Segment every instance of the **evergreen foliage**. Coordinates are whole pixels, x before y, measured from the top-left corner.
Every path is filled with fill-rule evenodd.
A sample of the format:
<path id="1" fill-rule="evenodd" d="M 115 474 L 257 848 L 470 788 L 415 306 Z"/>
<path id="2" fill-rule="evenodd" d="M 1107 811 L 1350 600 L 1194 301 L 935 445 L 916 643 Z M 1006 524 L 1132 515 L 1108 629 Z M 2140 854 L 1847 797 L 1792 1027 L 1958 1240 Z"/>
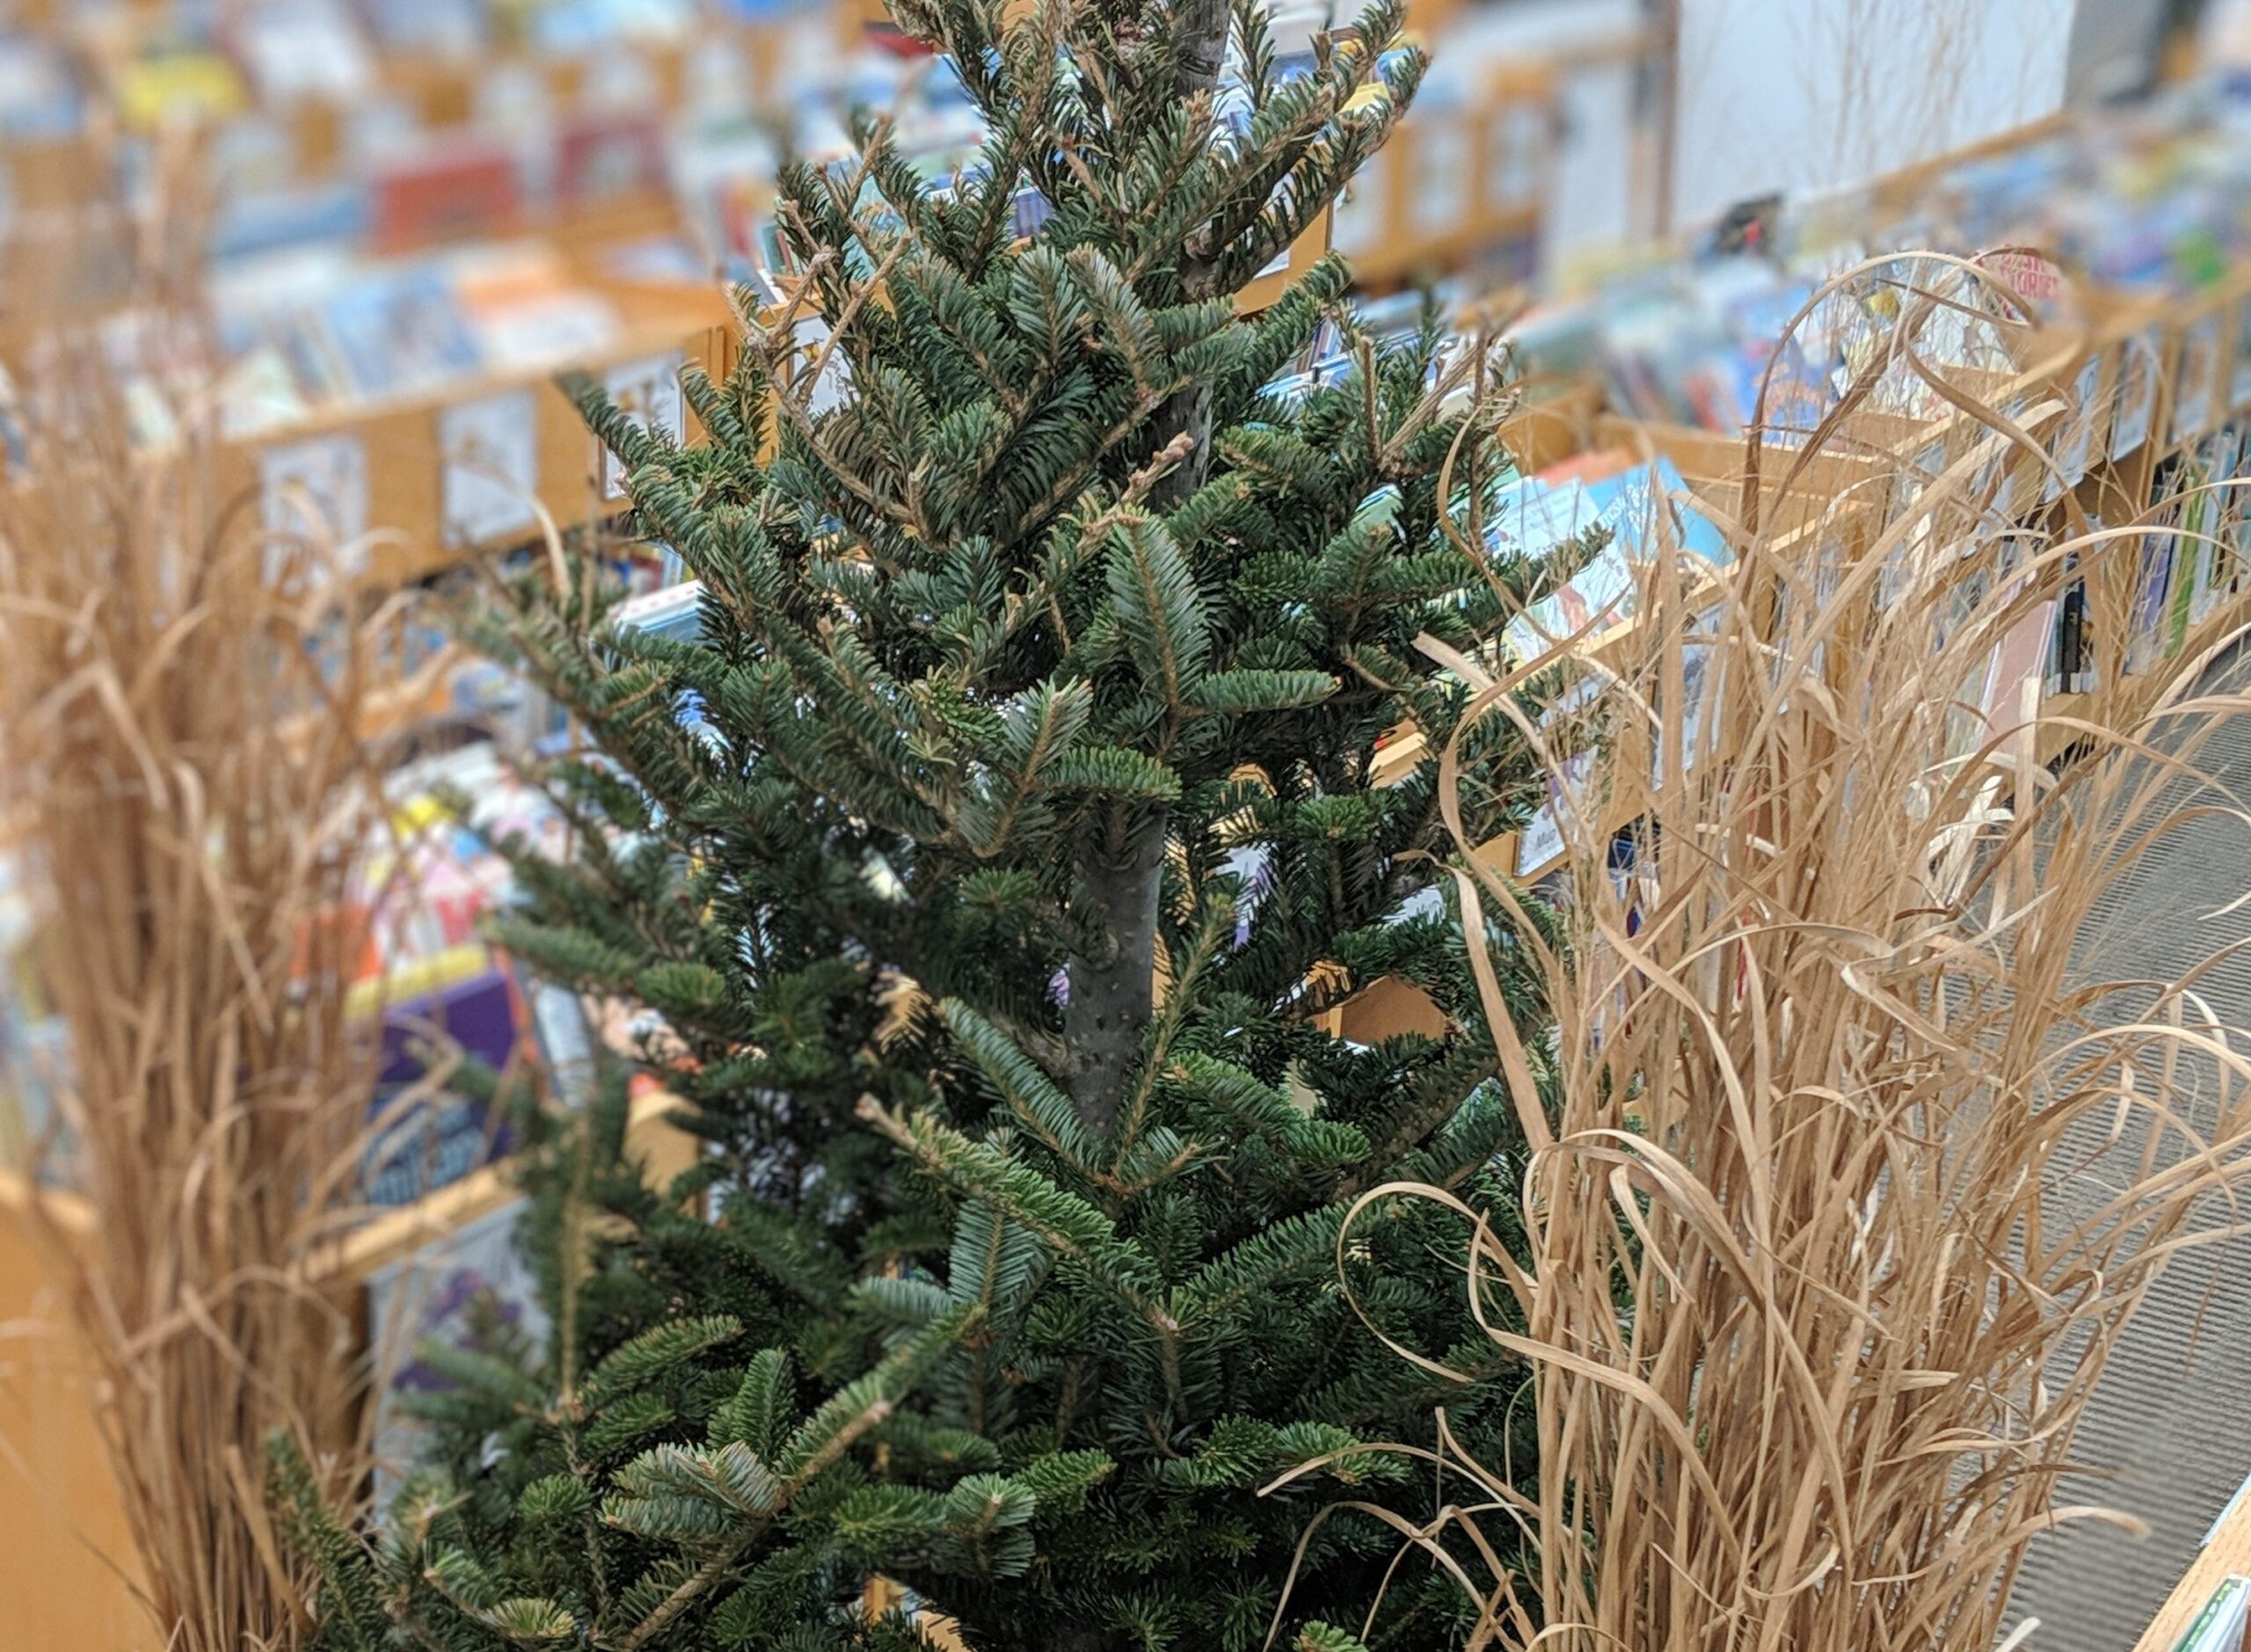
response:
<path id="1" fill-rule="evenodd" d="M 1324 258 L 1255 317 L 1235 297 L 1318 216 L 1396 121 L 1422 70 L 1387 0 L 1286 74 L 1254 0 L 899 0 L 900 23 L 950 56 L 991 131 L 978 166 L 934 186 L 869 120 L 854 164 L 783 171 L 783 228 L 807 273 L 796 304 L 748 317 L 740 365 L 725 382 L 682 375 L 708 444 L 676 448 L 579 387 L 591 426 L 627 465 L 637 527 L 675 547 L 701 583 L 701 636 L 681 643 L 608 625 L 601 597 L 527 583 L 484 636 L 578 715 L 599 754 L 555 775 L 581 847 L 567 864 L 515 851 L 527 896 L 500 938 L 556 979 L 660 1012 L 660 1063 L 713 1152 L 663 1199 L 592 1149 L 543 1172 L 550 1208 L 607 1212 L 580 1306 L 539 1379 L 485 1363 L 459 1372 L 463 1415 L 368 1575 L 329 1586 L 335 1645 L 423 1615 L 444 1646 L 798 1647 L 897 1633 L 841 1612 L 855 1568 L 897 1578 L 953 1617 L 976 1652 L 1261 1646 L 1344 1647 L 1380 1592 L 1370 1647 L 1443 1645 L 1459 1601 L 1426 1563 L 1389 1568 L 1398 1533 L 1376 1518 L 1313 1516 L 1342 1498 L 1429 1517 L 1431 1477 L 1366 1442 L 1431 1442 L 1434 1405 L 1487 1464 L 1532 1463 L 1509 1375 L 1463 1303 L 1459 1235 L 1426 1203 L 1355 1204 L 1402 1177 L 1491 1192 L 1518 1141 L 1446 883 L 1436 760 L 1467 698 L 1414 644 L 1485 648 L 1537 571 L 1476 555 L 1476 505 L 1498 472 L 1497 374 L 1439 329 L 1383 342 L 1351 331 L 1342 263 Z M 1445 1030 L 1359 1048 L 1325 1029 L 1325 1013 L 1382 974 L 1416 981 L 1445 1012 Z M 1531 792 L 1528 758 L 1497 717 L 1464 744 L 1470 830 L 1504 831 Z M 1270 388 L 1325 317 L 1342 316 L 1355 363 L 1342 381 L 1293 395 Z M 1379 748 L 1411 719 L 1432 753 L 1377 785 Z M 1420 1376 L 1385 1341 L 1490 1376 L 1467 1391 Z M 1021 184 L 1050 211 L 1036 235 L 1013 237 Z M 816 309 L 830 327 L 816 360 L 797 346 L 797 321 Z M 900 1406 L 852 1450 L 822 1452 L 881 1404 Z M 1541 1014 L 1496 935 L 1509 1001 Z M 1327 1469 L 1262 1497 L 1276 1474 L 1320 1457 Z M 679 1590 L 708 1576 L 691 1608 L 652 1623 Z"/>
<path id="2" fill-rule="evenodd" d="M 294 1442 L 275 1440 L 269 1466 L 270 1500 L 284 1535 L 319 1577 L 317 1647 L 324 1652 L 499 1652 L 499 1648 L 789 1647 L 792 1652 L 907 1652 L 922 1644 L 903 1616 L 866 1619 L 863 1584 L 873 1568 L 907 1556 L 933 1575 L 1020 1576 L 1030 1559 L 1035 1516 L 1055 1521 L 1075 1511 L 1111 1465 L 1096 1452 L 1034 1453 L 1004 1474 L 990 1449 L 899 1413 L 913 1381 L 984 1328 L 981 1306 L 950 1307 L 882 1338 L 865 1370 L 841 1386 L 809 1382 L 787 1347 L 754 1348 L 741 1321 L 652 1299 L 642 1234 L 661 1226 L 671 1202 L 645 1185 L 625 1153 L 623 1088 L 615 1087 L 581 1124 L 539 1125 L 532 1226 L 555 1342 L 543 1361 L 494 1324 L 470 1346 L 429 1345 L 420 1355 L 442 1384 L 404 1396 L 430 1430 L 429 1464 L 398 1491 L 373 1546 L 364 1544 L 320 1503 L 309 1466 Z M 608 1343 L 608 1352 L 583 1365 L 579 1352 Z"/>

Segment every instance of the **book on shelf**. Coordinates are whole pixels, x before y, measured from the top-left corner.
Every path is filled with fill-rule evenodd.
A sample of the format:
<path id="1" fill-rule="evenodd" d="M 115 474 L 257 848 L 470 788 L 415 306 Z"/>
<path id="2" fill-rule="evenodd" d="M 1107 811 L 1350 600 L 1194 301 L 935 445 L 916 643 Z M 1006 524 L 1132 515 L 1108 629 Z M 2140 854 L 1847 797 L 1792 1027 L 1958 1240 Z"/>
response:
<path id="1" fill-rule="evenodd" d="M 495 1343 L 535 1349 L 547 1334 L 548 1322 L 536 1278 L 518 1233 L 528 1214 L 528 1202 L 519 1197 L 427 1239 L 369 1275 L 366 1285 L 368 1340 L 378 1375 L 372 1437 L 376 1511 L 387 1510 L 404 1469 L 418 1455 L 417 1439 L 426 1427 L 402 1403 L 406 1395 L 443 1388 L 444 1380 L 417 1350 L 433 1343 L 493 1351 Z"/>
<path id="2" fill-rule="evenodd" d="M 535 370 L 603 353 L 614 346 L 624 329 L 616 306 L 599 292 L 574 282 L 552 248 L 538 241 L 491 244 L 448 254 L 446 273 L 481 355 L 493 370 L 512 373 Z"/>
<path id="3" fill-rule="evenodd" d="M 206 43 L 158 41 L 152 49 L 119 62 L 112 70 L 111 92 L 117 109 L 129 127 L 151 132 L 169 123 L 216 124 L 247 108 L 250 98 L 234 63 L 224 53 Z"/>
<path id="4" fill-rule="evenodd" d="M 69 55 L 55 40 L 27 33 L 0 33 L 0 139 L 12 144 L 59 143 L 77 135 L 84 119 L 84 93 Z"/>
<path id="5" fill-rule="evenodd" d="M 460 1180 L 507 1151 L 513 1140 L 510 1126 L 483 1105 L 446 1088 L 447 1072 L 454 1060 L 470 1059 L 499 1073 L 516 1066 L 532 1033 L 530 1017 L 513 975 L 484 950 L 471 943 L 463 956 L 477 960 L 476 972 L 385 1006 L 382 1025 L 382 1063 L 371 1111 L 372 1134 L 361 1157 L 360 1202 L 373 1208 L 397 1208 Z"/>
<path id="6" fill-rule="evenodd" d="M 378 246 L 391 248 L 509 232 L 520 220 L 524 204 L 519 159 L 505 144 L 477 136 L 457 136 L 405 157 L 390 160 L 374 174 L 371 184 L 373 230 Z"/>
<path id="7" fill-rule="evenodd" d="M 553 198 L 564 207 L 585 207 L 628 197 L 665 193 L 669 185 L 666 138 L 661 124 L 651 115 L 629 112 L 589 111 L 567 118 L 557 135 L 553 181 Z"/>
<path id="8" fill-rule="evenodd" d="M 546 53 L 587 55 L 630 42 L 672 44 L 686 40 L 697 20 L 697 0 L 549 0 L 522 14 L 522 24 L 533 46 Z"/>
<path id="9" fill-rule="evenodd" d="M 2127 675 L 2141 674 L 2153 668 L 2166 652 L 2165 622 L 2167 598 L 2174 571 L 2176 535 L 2162 528 L 2144 535 L 2139 541 L 2133 596 L 2129 613 L 2124 666 Z"/>
<path id="10" fill-rule="evenodd" d="M 417 55 L 456 59 L 474 55 L 489 40 L 490 21 L 486 0 L 362 0 L 362 13 L 377 42 L 387 51 L 402 55 Z"/>
<path id="11" fill-rule="evenodd" d="M 1677 553 L 1708 566 L 1725 566 L 1734 556 L 1723 534 L 1692 503 L 1682 503 L 1686 488 L 1676 467 L 1666 457 L 1639 464 L 1622 451 L 1580 456 L 1566 467 L 1518 479 L 1503 487 L 1487 523 L 1487 541 L 1498 556 L 1536 556 L 1590 532 L 1603 533 L 1608 542 L 1562 586 L 1512 619 L 1504 631 L 1504 645 L 1519 659 L 1533 659 L 1576 637 L 1583 639 L 1631 618 L 1638 600 L 1640 571 L 1662 554 Z"/>
<path id="12" fill-rule="evenodd" d="M 231 43 L 237 56 L 244 62 L 262 99 L 278 106 L 314 98 L 344 106 L 368 93 L 375 81 L 376 64 L 356 21 L 340 0 L 262 0 L 237 9 L 231 23 Z"/>
<path id="13" fill-rule="evenodd" d="M 2080 569 L 2080 558 L 2078 551 L 2066 552 L 2064 570 L 2067 581 L 2058 602 L 2051 653 L 2043 688 L 2049 694 L 2080 694 L 2092 691 L 2097 681 L 2094 638 L 2084 578 L 2070 578 Z M 2098 531 L 2102 525 L 2099 517 L 2089 520 Z"/>
<path id="14" fill-rule="evenodd" d="M 2251 1643 L 2251 1579 L 2232 1575 L 2223 1579 L 2214 1589 L 2189 1626 L 2174 1643 L 2172 1652 L 2243 1652 Z"/>
<path id="15" fill-rule="evenodd" d="M 363 399 L 418 395 L 476 375 L 484 365 L 476 338 L 452 288 L 439 271 L 426 266 L 374 272 L 342 287 L 324 308 L 327 328 L 347 367 L 354 390 Z"/>

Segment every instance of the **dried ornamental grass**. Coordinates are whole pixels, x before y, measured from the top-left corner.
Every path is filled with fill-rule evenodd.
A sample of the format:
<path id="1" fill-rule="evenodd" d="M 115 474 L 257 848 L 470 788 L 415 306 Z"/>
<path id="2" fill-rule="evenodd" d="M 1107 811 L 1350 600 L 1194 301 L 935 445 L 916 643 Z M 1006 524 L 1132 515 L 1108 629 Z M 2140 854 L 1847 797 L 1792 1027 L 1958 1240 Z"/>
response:
<path id="1" fill-rule="evenodd" d="M 2138 542 L 2117 529 L 2025 536 L 1996 506 L 1992 465 L 2037 408 L 2003 414 L 1965 397 L 1975 413 L 1935 474 L 1885 477 L 1874 506 L 1840 489 L 1766 530 L 1737 529 L 1740 575 L 1698 592 L 1656 568 L 1632 635 L 1584 663 L 1497 676 L 1461 659 L 1490 715 L 1513 717 L 1563 757 L 1571 724 L 1539 717 L 1555 678 L 1594 672 L 1604 757 L 1564 826 L 1563 948 L 1543 946 L 1516 880 L 1475 855 L 1456 873 L 1471 934 L 1495 915 L 1534 957 L 1557 1013 L 1553 1044 L 1504 1039 L 1500 1067 L 1531 1142 L 1519 1212 L 1475 1212 L 1438 1189 L 1380 1190 L 1452 1203 L 1474 1226 L 1468 1279 L 1493 1339 L 1526 1361 L 1541 1447 L 1536 1486 L 1451 1451 L 1438 1471 L 1448 1503 L 1410 1545 L 1454 1574 L 1482 1612 L 1472 1644 L 1582 1648 L 1984 1648 L 1995 1644 L 2026 1544 L 2058 1522 L 2125 1517 L 2054 1500 L 2104 1358 L 2162 1267 L 2240 1229 L 2236 1201 L 2251 1172 L 2251 1038 L 2214 1016 L 2197 979 L 2108 981 L 2082 935 L 2103 896 L 2198 810 L 2248 817 L 2195 768 L 2201 735 L 2251 702 L 2199 688 L 2215 649 L 2110 677 L 2086 720 L 2043 731 L 2037 700 L 1985 673 L 1994 650 L 2041 635 L 2075 564 L 2102 579 Z M 1866 357 L 1869 375 L 1929 371 L 1911 335 L 1931 305 L 1985 302 L 1943 268 L 1889 321 L 1900 335 Z M 1639 818 L 1632 867 L 1621 870 L 1613 826 Z M 2052 775 L 2037 759 L 2067 736 L 2079 760 Z M 1849 408 L 1813 444 L 1847 447 Z M 1671 715 L 1701 673 L 1701 713 Z M 1856 547 L 1825 570 L 1815 548 Z"/>
<path id="2" fill-rule="evenodd" d="M 31 389 L 42 422 L 30 465 L 0 497 L 0 767 L 5 776 L 7 844 L 36 900 L 33 968 L 66 1028 L 69 1072 L 58 1102 L 70 1182 L 91 1220 L 67 1222 L 55 1199 L 34 1199 L 92 1368 L 98 1421 L 136 1549 L 140 1585 L 161 1643 L 183 1652 L 234 1652 L 298 1643 L 302 1590 L 271 1536 L 260 1494 L 266 1437 L 286 1428 L 310 1447 L 339 1497 L 360 1482 L 354 1330 L 319 1279 L 353 1176 L 374 1077 L 374 1042 L 346 1013 L 363 929 L 345 915 L 375 796 L 354 731 L 367 664 L 359 630 L 339 623 L 323 573 L 331 549 L 263 533 L 257 500 L 220 497 L 208 418 L 180 408 L 178 441 L 165 453 L 128 452 L 126 414 L 110 389 L 84 369 L 46 374 Z M 309 651 L 323 637 L 342 673 L 324 683 Z"/>

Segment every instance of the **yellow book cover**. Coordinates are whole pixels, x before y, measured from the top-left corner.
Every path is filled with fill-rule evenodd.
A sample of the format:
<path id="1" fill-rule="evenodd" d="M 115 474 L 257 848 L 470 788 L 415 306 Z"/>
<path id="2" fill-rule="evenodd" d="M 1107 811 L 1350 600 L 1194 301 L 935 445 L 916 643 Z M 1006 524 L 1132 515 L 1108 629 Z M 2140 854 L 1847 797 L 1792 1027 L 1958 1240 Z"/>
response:
<path id="1" fill-rule="evenodd" d="M 146 130 L 174 120 L 205 120 L 228 117 L 242 111 L 246 102 L 243 84 L 231 61 L 214 51 L 187 51 L 138 59 L 123 66 L 117 75 L 115 89 L 118 106 L 127 122 Z"/>

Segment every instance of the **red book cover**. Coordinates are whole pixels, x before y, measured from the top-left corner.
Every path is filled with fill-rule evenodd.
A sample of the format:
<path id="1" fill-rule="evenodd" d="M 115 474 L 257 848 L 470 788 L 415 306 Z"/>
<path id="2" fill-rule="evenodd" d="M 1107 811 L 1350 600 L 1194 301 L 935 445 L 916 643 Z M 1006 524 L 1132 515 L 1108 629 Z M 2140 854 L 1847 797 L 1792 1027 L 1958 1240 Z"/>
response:
<path id="1" fill-rule="evenodd" d="M 663 131 L 659 123 L 646 115 L 629 113 L 591 113 L 577 116 L 564 126 L 557 137 L 555 178 L 557 200 L 565 206 L 583 206 L 633 195 L 662 193 L 667 189 L 667 166 Z"/>
<path id="2" fill-rule="evenodd" d="M 471 142 L 420 156 L 381 172 L 374 180 L 374 222 L 377 245 L 385 250 L 506 231 L 514 228 L 521 209 L 521 181 L 514 156 L 501 146 Z"/>

